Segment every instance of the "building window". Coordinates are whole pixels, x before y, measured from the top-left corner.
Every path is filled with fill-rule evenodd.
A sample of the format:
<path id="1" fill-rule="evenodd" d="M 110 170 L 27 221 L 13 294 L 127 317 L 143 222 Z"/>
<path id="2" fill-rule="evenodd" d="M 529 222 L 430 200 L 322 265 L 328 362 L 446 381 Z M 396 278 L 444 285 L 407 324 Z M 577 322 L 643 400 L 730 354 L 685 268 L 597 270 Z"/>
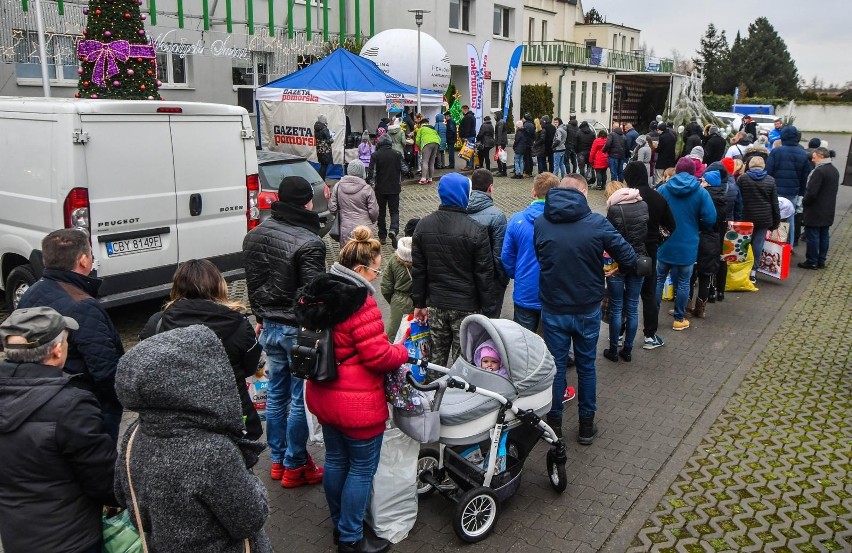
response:
<path id="1" fill-rule="evenodd" d="M 77 72 L 78 62 L 76 55 L 76 41 L 80 38 L 72 35 L 50 35 L 46 35 L 46 57 L 48 78 L 51 82 L 67 84 L 77 83 L 79 76 Z M 12 30 L 14 39 L 19 33 L 22 38 L 14 44 L 15 62 L 15 74 L 17 79 L 38 79 L 40 82 L 42 77 L 40 64 L 37 33 L 33 31 L 26 31 Z"/>
<path id="2" fill-rule="evenodd" d="M 254 94 L 254 88 L 266 84 L 271 80 L 271 70 L 272 54 L 264 52 L 252 52 L 248 58 L 232 60 L 232 74 L 233 84 L 237 91 L 238 97 L 238 105 L 245 108 L 250 113 L 254 113 L 255 109 Z"/>
<path id="3" fill-rule="evenodd" d="M 631 52 L 634 51 L 634 39 L 632 36 L 630 39 L 630 50 Z"/>
<path id="4" fill-rule="evenodd" d="M 576 89 L 577 89 L 576 85 L 576 81 L 571 81 L 570 90 L 570 112 L 576 112 Z"/>
<path id="5" fill-rule="evenodd" d="M 612 49 L 614 52 L 617 48 L 617 35 L 613 35 L 612 45 Z"/>
<path id="6" fill-rule="evenodd" d="M 535 39 L 535 19 L 533 18 L 529 18 L 528 31 L 528 41 L 532 43 Z"/>
<path id="7" fill-rule="evenodd" d="M 608 83 L 602 83 L 601 88 L 601 112 L 606 112 L 607 89 Z"/>
<path id="8" fill-rule="evenodd" d="M 505 91 L 505 82 L 501 81 L 491 81 L 491 110 L 502 110 L 504 106 L 503 103 L 503 98 Z"/>
<path id="9" fill-rule="evenodd" d="M 169 53 L 157 53 L 157 78 L 162 82 L 165 87 L 173 86 L 184 87 L 188 85 L 187 74 L 187 57 L 181 58 L 181 54 Z"/>
<path id="10" fill-rule="evenodd" d="M 493 35 L 505 38 L 510 38 L 510 24 L 512 17 L 512 9 L 501 6 L 495 5 L 494 8 Z"/>
<path id="11" fill-rule="evenodd" d="M 471 0 L 450 0 L 450 11 L 449 28 L 469 32 L 470 31 Z"/>
<path id="12" fill-rule="evenodd" d="M 591 102 L 591 112 L 594 113 L 597 111 L 597 89 L 598 85 L 597 81 L 592 83 Z"/>
<path id="13" fill-rule="evenodd" d="M 627 38 L 626 36 L 622 36 L 622 48 L 621 46 L 622 51 L 626 51 Z"/>
<path id="14" fill-rule="evenodd" d="M 583 81 L 581 84 L 581 104 L 580 111 L 585 113 L 587 109 L 587 82 Z"/>
<path id="15" fill-rule="evenodd" d="M 547 22 L 546 20 L 542 20 L 541 27 L 541 40 L 542 42 L 547 41 Z"/>

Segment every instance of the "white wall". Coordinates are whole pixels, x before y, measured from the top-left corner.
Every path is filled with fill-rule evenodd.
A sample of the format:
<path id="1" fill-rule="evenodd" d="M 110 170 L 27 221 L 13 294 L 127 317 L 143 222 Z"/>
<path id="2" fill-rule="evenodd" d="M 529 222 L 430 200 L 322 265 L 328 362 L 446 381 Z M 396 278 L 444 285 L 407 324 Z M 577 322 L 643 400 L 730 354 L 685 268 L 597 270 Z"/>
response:
<path id="1" fill-rule="evenodd" d="M 776 114 L 780 116 L 795 115 L 794 125 L 800 130 L 815 132 L 822 131 L 827 132 L 848 133 L 852 132 L 852 105 L 799 105 L 793 102 L 783 106 L 776 106 Z"/>
<path id="2" fill-rule="evenodd" d="M 576 95 L 574 105 L 574 113 L 579 120 L 592 119 L 599 121 L 609 127 L 612 98 L 612 91 L 607 89 L 607 84 L 611 82 L 611 73 L 591 71 L 568 68 L 563 75 L 562 67 L 529 66 L 522 69 L 523 84 L 547 84 L 552 88 L 555 114 L 567 120 L 571 112 L 571 82 L 576 83 Z M 582 85 L 585 81 L 587 89 L 586 110 L 582 110 Z M 605 107 L 601 102 L 602 91 L 606 91 L 606 98 Z M 592 89 L 596 87 L 596 93 L 593 112 Z M 561 97 L 559 86 L 560 78 L 562 82 Z"/>

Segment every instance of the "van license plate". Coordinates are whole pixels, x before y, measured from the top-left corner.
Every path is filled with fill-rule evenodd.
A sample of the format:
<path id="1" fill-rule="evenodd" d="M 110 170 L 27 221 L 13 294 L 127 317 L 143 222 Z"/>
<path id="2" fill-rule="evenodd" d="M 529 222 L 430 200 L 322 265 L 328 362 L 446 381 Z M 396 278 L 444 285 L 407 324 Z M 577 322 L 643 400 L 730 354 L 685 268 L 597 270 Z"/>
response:
<path id="1" fill-rule="evenodd" d="M 162 243 L 160 235 L 108 242 L 106 242 L 107 256 L 112 257 L 137 253 L 146 251 L 162 249 Z"/>

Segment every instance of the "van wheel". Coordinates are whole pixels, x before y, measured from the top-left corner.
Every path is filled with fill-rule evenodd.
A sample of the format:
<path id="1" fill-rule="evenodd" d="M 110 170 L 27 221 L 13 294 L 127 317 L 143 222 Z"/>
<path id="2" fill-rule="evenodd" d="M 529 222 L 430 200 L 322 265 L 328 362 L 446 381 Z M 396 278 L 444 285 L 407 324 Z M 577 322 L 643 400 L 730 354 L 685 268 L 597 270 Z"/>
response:
<path id="1" fill-rule="evenodd" d="M 10 311 L 15 310 L 24 294 L 30 286 L 34 284 L 37 279 L 32 269 L 29 265 L 22 265 L 13 269 L 9 274 L 5 283 L 6 299 L 6 303 Z"/>

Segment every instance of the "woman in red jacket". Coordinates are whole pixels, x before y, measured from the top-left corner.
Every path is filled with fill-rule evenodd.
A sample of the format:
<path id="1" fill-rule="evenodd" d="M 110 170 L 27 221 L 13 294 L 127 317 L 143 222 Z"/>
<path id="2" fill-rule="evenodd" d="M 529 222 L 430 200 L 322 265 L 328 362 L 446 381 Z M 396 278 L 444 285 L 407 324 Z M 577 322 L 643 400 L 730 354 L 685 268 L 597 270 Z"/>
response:
<path id="1" fill-rule="evenodd" d="M 408 358 L 408 351 L 402 344 L 392 345 L 387 340 L 380 311 L 373 297 L 375 293 L 372 283 L 381 273 L 381 245 L 366 226 L 354 228 L 353 238 L 341 249 L 338 262 L 334 264 L 329 273 L 319 276 L 300 291 L 295 310 L 300 325 L 318 328 L 333 326 L 333 338 L 339 378 L 328 382 L 307 381 L 306 399 L 308 406 L 322 425 L 326 451 L 323 485 L 333 522 L 340 552 L 380 552 L 389 549 L 390 543 L 372 535 L 365 536 L 362 525 L 374 475 L 377 469 L 388 410 L 384 390 L 384 374 L 401 366 Z"/>
<path id="2" fill-rule="evenodd" d="M 607 140 L 607 131 L 601 130 L 597 133 L 597 138 L 593 141 L 589 156 L 589 160 L 596 172 L 596 190 L 604 190 L 607 180 L 607 170 L 609 166 L 609 160 L 608 155 L 602 150 Z"/>

